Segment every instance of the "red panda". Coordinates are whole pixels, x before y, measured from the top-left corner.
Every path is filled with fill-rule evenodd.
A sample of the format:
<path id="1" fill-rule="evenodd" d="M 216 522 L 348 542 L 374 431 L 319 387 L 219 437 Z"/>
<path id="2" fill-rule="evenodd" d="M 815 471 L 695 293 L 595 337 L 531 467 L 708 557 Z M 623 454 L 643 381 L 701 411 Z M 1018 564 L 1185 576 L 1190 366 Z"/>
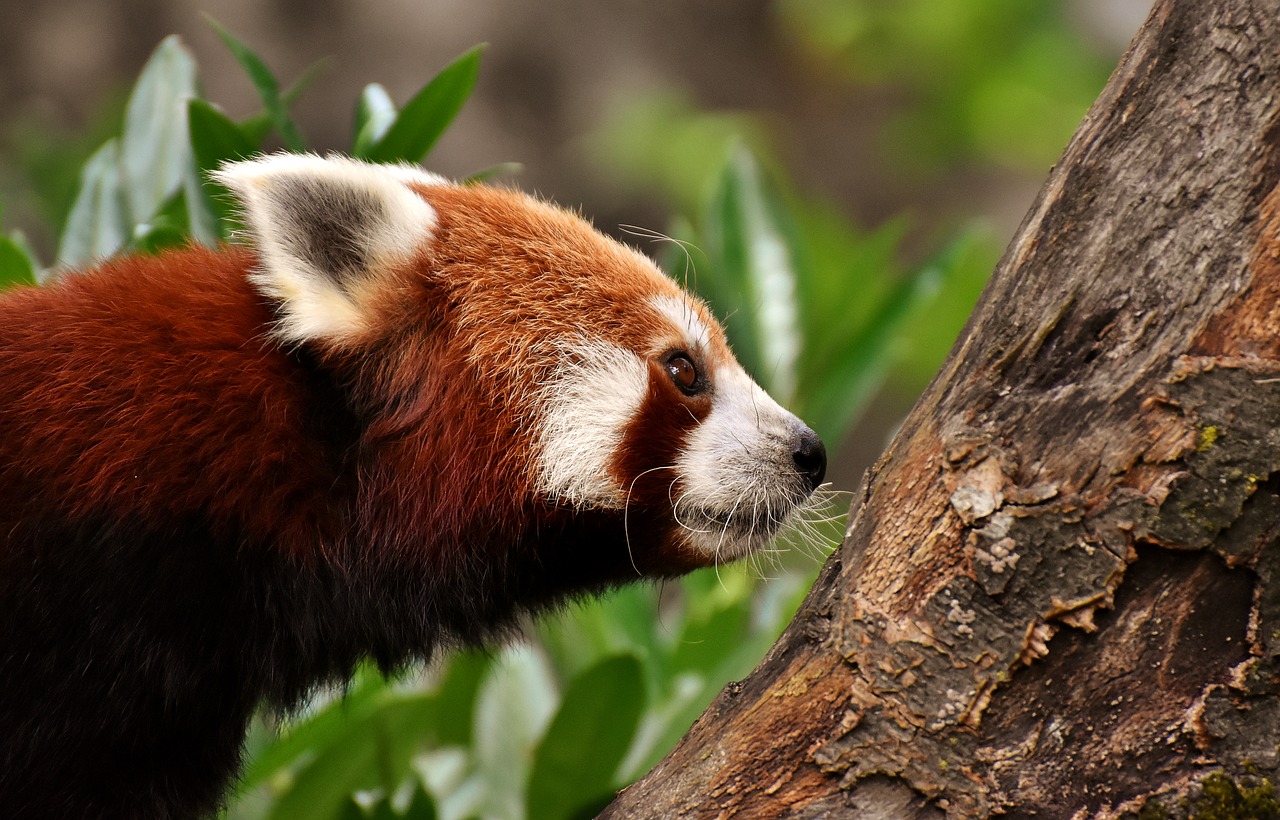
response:
<path id="1" fill-rule="evenodd" d="M 118 259 L 0 299 L 0 808 L 20 817 L 186 817 L 214 811 L 236 770 L 246 723 L 261 704 L 288 708 L 318 684 L 344 679 L 363 658 L 390 670 L 446 647 L 494 639 L 520 615 L 643 577 L 661 578 L 751 554 L 797 512 L 823 480 L 826 456 L 818 436 L 760 389 L 735 361 L 710 313 L 642 256 L 559 208 L 511 190 L 454 184 L 416 168 L 372 165 L 337 157 L 279 155 L 228 165 L 216 175 L 242 206 L 248 245 Z"/>

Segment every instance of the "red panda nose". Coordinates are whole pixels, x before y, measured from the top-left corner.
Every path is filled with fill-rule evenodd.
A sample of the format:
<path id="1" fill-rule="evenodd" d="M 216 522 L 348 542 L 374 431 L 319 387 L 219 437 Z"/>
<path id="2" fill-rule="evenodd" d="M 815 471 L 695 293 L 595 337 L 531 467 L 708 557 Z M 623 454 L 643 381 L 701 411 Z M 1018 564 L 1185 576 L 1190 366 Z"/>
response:
<path id="1" fill-rule="evenodd" d="M 826 457 L 825 448 L 821 440 L 815 432 L 806 426 L 802 426 L 797 439 L 796 448 L 793 453 L 793 457 L 798 473 L 808 481 L 810 490 L 816 489 L 822 482 L 825 475 L 826 465 Z"/>

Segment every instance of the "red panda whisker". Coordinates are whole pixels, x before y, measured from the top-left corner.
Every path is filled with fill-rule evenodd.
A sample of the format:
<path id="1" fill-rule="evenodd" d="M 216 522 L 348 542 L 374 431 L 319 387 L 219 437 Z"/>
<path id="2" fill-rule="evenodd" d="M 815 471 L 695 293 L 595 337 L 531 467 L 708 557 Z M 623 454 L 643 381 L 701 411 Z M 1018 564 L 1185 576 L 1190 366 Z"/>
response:
<path id="1" fill-rule="evenodd" d="M 823 561 L 835 544 L 819 527 L 840 520 L 845 517 L 837 511 L 836 501 L 839 496 L 852 496 L 851 492 L 831 490 L 825 485 L 817 490 L 808 500 L 796 508 L 789 518 L 788 525 L 797 536 L 791 539 L 791 543 L 817 562 Z"/>
<path id="2" fill-rule="evenodd" d="M 623 511 L 623 518 L 624 540 L 627 552 L 628 561 L 638 577 L 643 575 L 636 563 L 631 541 L 629 512 L 630 508 L 630 500 L 629 497 Z"/>
<path id="3" fill-rule="evenodd" d="M 684 266 L 682 284 L 686 290 L 690 290 L 689 276 L 690 272 L 694 272 L 694 287 L 691 289 L 696 291 L 696 268 L 690 248 L 697 249 L 696 244 L 683 240 L 677 239 L 669 235 L 656 230 L 623 224 L 619 226 L 623 232 L 637 237 L 647 239 L 659 243 L 668 243 L 673 244 L 680 248 L 684 255 Z"/>
<path id="4" fill-rule="evenodd" d="M 664 470 L 672 470 L 674 466 L 664 465 L 651 468 L 642 472 L 633 478 L 628 488 L 625 505 L 623 511 L 624 539 L 626 543 L 628 555 L 632 567 L 636 572 L 638 576 L 643 575 L 637 565 L 632 551 L 629 526 L 629 515 L 631 500 L 634 493 L 635 484 L 646 475 Z"/>
<path id="5" fill-rule="evenodd" d="M 679 505 L 688 497 L 688 493 L 683 493 L 672 505 L 672 514 L 673 518 L 680 527 L 689 533 L 702 534 L 709 534 L 713 530 L 705 529 L 699 529 L 681 519 L 679 513 Z M 695 514 L 699 511 L 694 510 Z"/>
<path id="6" fill-rule="evenodd" d="M 730 527 L 734 522 L 734 517 L 738 510 L 741 504 L 741 496 L 735 502 L 733 506 L 724 517 L 723 525 L 720 532 L 720 544 L 717 549 L 718 553 L 723 547 L 729 531 Z"/>

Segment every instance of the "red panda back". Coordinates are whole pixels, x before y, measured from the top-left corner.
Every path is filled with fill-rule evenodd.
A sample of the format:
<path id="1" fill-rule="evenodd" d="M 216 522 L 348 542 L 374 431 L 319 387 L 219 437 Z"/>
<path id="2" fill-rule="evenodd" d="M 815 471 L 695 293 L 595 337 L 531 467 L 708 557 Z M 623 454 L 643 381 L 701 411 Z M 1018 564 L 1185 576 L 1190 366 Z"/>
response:
<path id="1" fill-rule="evenodd" d="M 365 658 L 387 669 L 429 657 L 437 646 L 490 641 L 523 614 L 642 577 L 662 577 L 750 554 L 795 515 L 821 481 L 826 459 L 816 435 L 757 387 L 736 363 L 706 306 L 679 291 L 652 263 L 563 211 L 515 192 L 453 185 L 417 169 L 284 155 L 229 166 L 219 176 L 243 202 L 254 250 L 188 248 L 153 258 L 118 259 L 43 287 L 0 295 L 0 622 L 0 805 L 20 816 L 168 817 L 210 812 L 235 771 L 246 722 L 261 703 L 289 707 L 319 683 L 340 680 Z"/>
<path id="2" fill-rule="evenodd" d="M 0 405 L 0 490 L 8 500 L 4 517 L 22 518 L 34 508 L 59 504 L 66 515 L 100 514 L 154 524 L 207 509 L 212 520 L 233 521 L 253 537 L 301 548 L 325 529 L 334 497 L 331 489 L 340 472 L 335 452 L 343 443 L 342 419 L 333 417 L 334 403 L 321 400 L 323 386 L 305 376 L 268 337 L 273 315 L 245 278 L 255 259 L 247 250 L 191 248 L 160 259 L 137 257 L 111 261 L 93 273 L 68 275 L 45 287 L 16 290 L 0 297 L 0 391 L 5 399 Z M 22 489 L 38 485 L 39 495 Z"/>

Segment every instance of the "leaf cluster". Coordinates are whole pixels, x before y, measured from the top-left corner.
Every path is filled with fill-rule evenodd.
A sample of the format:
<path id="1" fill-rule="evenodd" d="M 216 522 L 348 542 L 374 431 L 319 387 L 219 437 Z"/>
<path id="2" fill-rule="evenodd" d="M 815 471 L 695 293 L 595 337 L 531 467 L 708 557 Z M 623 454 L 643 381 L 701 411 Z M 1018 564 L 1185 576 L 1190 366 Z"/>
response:
<path id="1" fill-rule="evenodd" d="M 906 0 L 891 4 L 872 0 L 779 0 L 777 7 L 786 29 L 814 55 L 860 86 L 894 85 L 903 91 L 904 104 L 883 133 L 884 152 L 905 167 L 934 171 L 952 162 L 980 160 L 1014 168 L 1042 169 L 1058 156 L 1109 74 L 1114 59 L 1075 33 L 1067 23 L 1074 10 L 1063 0 L 1027 4 L 1018 0 Z"/>
<path id="2" fill-rule="evenodd" d="M 263 108 L 258 114 L 237 122 L 200 94 L 195 58 L 175 35 L 164 40 L 145 65 L 128 98 L 121 132 L 102 145 L 81 169 L 76 197 L 59 238 L 54 266 L 44 267 L 27 241 L 17 230 L 0 239 L 0 285 L 42 282 L 53 268 L 73 268 L 121 253 L 154 253 L 192 240 L 212 245 L 227 239 L 238 228 L 227 192 L 209 178 L 209 173 L 226 162 L 250 157 L 276 145 L 298 153 L 308 149 L 289 109 L 314 77 L 313 71 L 285 90 L 254 50 L 213 21 L 209 21 L 252 82 Z M 453 120 L 474 87 L 483 47 L 475 47 L 451 62 L 400 109 L 379 84 L 366 87 L 356 108 L 352 155 L 378 162 L 421 162 Z"/>

